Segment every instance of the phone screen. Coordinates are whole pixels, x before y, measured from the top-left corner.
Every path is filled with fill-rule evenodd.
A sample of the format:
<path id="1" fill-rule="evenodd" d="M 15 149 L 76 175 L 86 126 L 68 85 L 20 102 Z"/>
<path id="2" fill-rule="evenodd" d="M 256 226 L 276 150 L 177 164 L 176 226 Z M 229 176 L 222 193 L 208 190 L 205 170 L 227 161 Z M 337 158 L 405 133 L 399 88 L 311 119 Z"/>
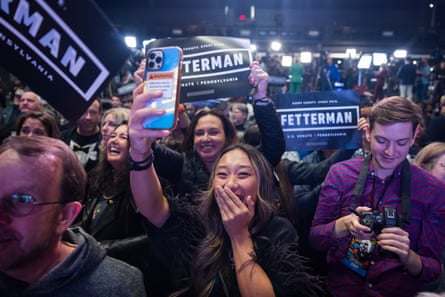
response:
<path id="1" fill-rule="evenodd" d="M 168 47 L 164 48 L 155 48 L 147 50 L 146 61 L 145 90 L 161 90 L 163 94 L 161 97 L 151 99 L 146 105 L 155 108 L 165 109 L 166 113 L 162 116 L 145 120 L 143 124 L 145 128 L 156 129 L 172 129 L 176 126 L 177 112 L 177 108 L 179 103 L 180 87 L 180 80 L 182 61 L 182 50 L 178 47 Z"/>

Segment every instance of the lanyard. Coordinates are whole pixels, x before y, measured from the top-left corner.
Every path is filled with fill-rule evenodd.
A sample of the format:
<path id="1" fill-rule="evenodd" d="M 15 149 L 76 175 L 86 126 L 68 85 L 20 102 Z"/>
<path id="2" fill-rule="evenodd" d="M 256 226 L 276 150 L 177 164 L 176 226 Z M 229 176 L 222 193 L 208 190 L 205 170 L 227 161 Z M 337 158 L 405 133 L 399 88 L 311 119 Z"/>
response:
<path id="1" fill-rule="evenodd" d="M 401 199 L 402 221 L 402 225 L 410 222 L 411 214 L 410 188 L 411 184 L 411 180 L 410 167 L 409 162 L 405 159 L 402 166 L 401 191 Z M 353 201 L 352 203 L 354 209 L 357 205 L 358 198 L 362 195 L 372 156 L 370 154 L 365 158 L 361 167 L 359 175 L 353 191 Z M 378 204 L 382 200 L 388 186 L 392 182 L 394 174 L 387 183 L 382 194 L 378 200 Z M 373 183 L 373 188 L 372 199 L 373 199 L 372 203 L 374 203 L 374 185 Z M 374 177 L 374 182 L 375 184 L 375 175 Z"/>
<path id="2" fill-rule="evenodd" d="M 394 172 L 387 181 L 386 181 L 382 192 L 377 200 L 377 203 L 375 203 L 375 196 L 376 180 L 376 176 L 374 173 L 373 178 L 373 182 L 371 196 L 371 208 L 379 209 L 378 208 L 378 206 L 381 201 L 383 198 L 389 186 L 392 182 L 394 180 L 395 172 Z"/>

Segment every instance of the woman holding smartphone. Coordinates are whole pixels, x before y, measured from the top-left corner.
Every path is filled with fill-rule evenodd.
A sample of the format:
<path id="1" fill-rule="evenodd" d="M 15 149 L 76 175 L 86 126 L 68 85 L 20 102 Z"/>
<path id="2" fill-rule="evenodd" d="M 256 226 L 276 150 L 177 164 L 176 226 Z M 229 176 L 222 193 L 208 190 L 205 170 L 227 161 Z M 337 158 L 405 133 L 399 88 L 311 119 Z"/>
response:
<path id="1" fill-rule="evenodd" d="M 274 190 L 272 171 L 269 163 L 257 149 L 245 144 L 238 144 L 226 146 L 215 160 L 210 175 L 208 190 L 201 194 L 189 193 L 184 196 L 197 196 L 198 207 L 188 207 L 183 195 L 166 196 L 163 192 L 153 162 L 152 144 L 156 138 L 168 135 L 168 130 L 154 130 L 142 128 L 142 122 L 145 118 L 158 116 L 164 112 L 158 109 L 144 108 L 145 102 L 158 94 L 154 92 L 149 92 L 136 97 L 130 118 L 130 155 L 132 167 L 130 178 L 133 196 L 140 212 L 145 218 L 152 246 L 149 250 L 151 266 L 157 268 L 144 277 L 152 281 L 148 291 L 154 292 L 156 296 L 165 296 L 171 294 L 178 296 L 319 296 L 321 292 L 318 279 L 306 273 L 298 253 L 298 235 L 291 223 L 287 220 L 275 215 Z"/>
<path id="2" fill-rule="evenodd" d="M 210 173 L 216 159 L 224 148 L 231 144 L 238 143 L 236 131 L 229 119 L 219 110 L 199 110 L 192 120 L 186 132 L 182 145 L 182 154 L 176 152 L 156 143 L 151 144 L 156 157 L 154 163 L 160 177 L 167 179 L 172 186 L 173 192 L 181 194 L 192 193 L 205 190 L 208 185 Z M 259 149 L 274 168 L 278 164 L 285 149 L 285 144 L 282 129 L 274 107 L 272 101 L 266 97 L 269 76 L 260 66 L 257 62 L 252 62 L 251 67 L 251 72 L 249 76 L 249 83 L 258 90 L 253 97 L 254 112 L 261 136 L 261 145 Z M 141 83 L 144 73 L 144 63 L 141 63 L 141 68 L 135 75 Z M 143 91 L 143 83 L 134 90 L 134 98 L 141 95 Z M 153 96 L 161 96 L 160 92 L 152 92 Z M 163 112 L 159 111 L 158 118 Z M 192 203 L 197 204 L 193 199 Z M 142 105 L 139 109 L 146 106 Z"/>

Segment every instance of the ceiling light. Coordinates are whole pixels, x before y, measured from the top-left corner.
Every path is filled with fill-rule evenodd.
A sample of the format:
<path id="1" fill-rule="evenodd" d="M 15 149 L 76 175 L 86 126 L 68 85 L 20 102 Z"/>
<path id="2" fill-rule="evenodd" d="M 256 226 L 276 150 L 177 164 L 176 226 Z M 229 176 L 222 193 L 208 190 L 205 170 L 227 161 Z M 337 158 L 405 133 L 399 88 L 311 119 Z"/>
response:
<path id="1" fill-rule="evenodd" d="M 137 40 L 135 36 L 125 36 L 124 38 L 126 45 L 130 48 L 136 48 L 137 46 Z"/>

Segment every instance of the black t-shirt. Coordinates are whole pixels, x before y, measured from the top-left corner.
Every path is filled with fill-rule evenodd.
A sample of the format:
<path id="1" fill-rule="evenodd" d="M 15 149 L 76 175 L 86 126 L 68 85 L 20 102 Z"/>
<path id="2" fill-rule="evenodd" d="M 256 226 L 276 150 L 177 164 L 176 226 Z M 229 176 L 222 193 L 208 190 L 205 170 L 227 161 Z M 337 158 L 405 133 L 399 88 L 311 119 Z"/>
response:
<path id="1" fill-rule="evenodd" d="M 69 133 L 67 138 L 63 137 L 65 141 L 75 153 L 87 172 L 95 166 L 98 160 L 99 156 L 99 146 L 101 134 L 98 131 L 96 134 L 89 136 L 85 136 L 79 135 L 75 129 Z"/>

